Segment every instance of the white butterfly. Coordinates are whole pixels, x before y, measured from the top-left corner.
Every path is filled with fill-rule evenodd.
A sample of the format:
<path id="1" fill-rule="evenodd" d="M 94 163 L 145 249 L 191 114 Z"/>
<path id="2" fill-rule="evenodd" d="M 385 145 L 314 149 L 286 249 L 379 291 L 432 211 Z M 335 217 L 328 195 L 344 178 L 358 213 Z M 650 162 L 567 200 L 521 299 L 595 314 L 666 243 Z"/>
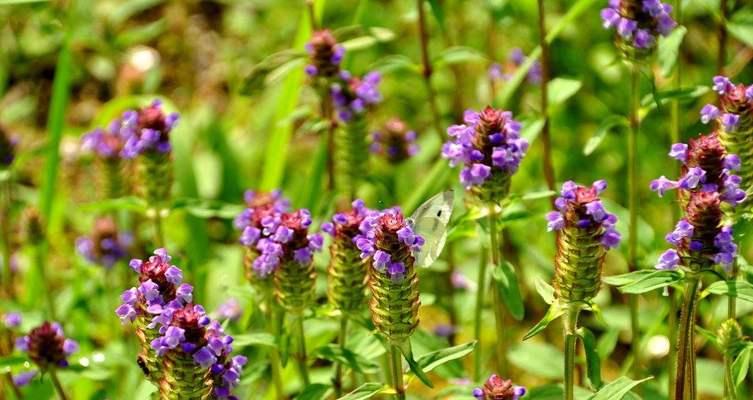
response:
<path id="1" fill-rule="evenodd" d="M 453 190 L 438 193 L 418 207 L 409 220 L 409 222 L 415 233 L 423 237 L 425 242 L 421 249 L 415 256 L 417 265 L 423 267 L 429 267 L 440 255 L 445 245 L 448 230 L 448 226 L 453 209 L 454 195 Z"/>

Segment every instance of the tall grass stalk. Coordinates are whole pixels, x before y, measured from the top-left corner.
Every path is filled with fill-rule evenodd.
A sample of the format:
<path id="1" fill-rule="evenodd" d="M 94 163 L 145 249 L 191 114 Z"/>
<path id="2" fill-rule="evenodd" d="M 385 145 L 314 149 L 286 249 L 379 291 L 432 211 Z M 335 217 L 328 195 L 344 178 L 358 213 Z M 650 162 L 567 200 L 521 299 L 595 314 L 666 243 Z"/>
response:
<path id="1" fill-rule="evenodd" d="M 637 145 L 640 128 L 639 115 L 640 90 L 639 83 L 639 68 L 637 64 L 631 62 L 630 69 L 630 109 L 629 114 L 630 131 L 628 137 L 628 203 L 629 214 L 628 253 L 628 267 L 631 272 L 638 269 L 637 241 L 637 223 L 639 211 L 639 204 L 638 193 L 639 187 L 638 164 L 638 150 Z M 640 330 L 638 316 L 638 297 L 629 294 L 627 298 L 630 316 L 632 351 L 634 357 L 633 372 L 637 371 L 641 362 L 640 347 Z"/>
<path id="2" fill-rule="evenodd" d="M 15 297 L 12 277 L 13 273 L 10 267 L 11 257 L 12 253 L 10 237 L 11 233 L 11 225 L 10 221 L 12 201 L 12 183 L 9 170 L 6 176 L 0 175 L 0 234 L 2 237 L 0 245 L 2 246 L 2 261 L 3 269 L 1 273 L 2 279 L 2 284 L 4 295 L 11 299 Z"/>
<path id="3" fill-rule="evenodd" d="M 549 45 L 546 39 L 547 34 L 546 25 L 546 20 L 544 4 L 544 0 L 537 0 L 538 10 L 539 43 L 541 50 L 541 72 L 540 103 L 541 111 L 544 122 L 541 133 L 541 140 L 543 152 L 542 161 L 542 167 L 545 180 L 549 190 L 555 190 L 555 177 L 552 159 L 551 139 L 550 128 L 550 121 L 548 111 L 548 85 L 550 78 L 550 52 Z"/>
<path id="4" fill-rule="evenodd" d="M 437 102 L 437 96 L 431 81 L 433 70 L 429 53 L 429 34 L 426 20 L 426 16 L 424 6 L 424 0 L 416 0 L 416 5 L 418 13 L 418 26 L 421 52 L 422 74 L 426 90 L 431 113 L 433 127 L 441 143 L 445 140 L 441 125 L 441 119 Z"/>
<path id="5" fill-rule="evenodd" d="M 296 359 L 299 371 L 304 387 L 310 385 L 310 375 L 309 377 L 307 354 L 305 341 L 304 320 L 303 314 L 295 316 L 294 325 L 296 339 L 298 340 L 297 347 Z"/>

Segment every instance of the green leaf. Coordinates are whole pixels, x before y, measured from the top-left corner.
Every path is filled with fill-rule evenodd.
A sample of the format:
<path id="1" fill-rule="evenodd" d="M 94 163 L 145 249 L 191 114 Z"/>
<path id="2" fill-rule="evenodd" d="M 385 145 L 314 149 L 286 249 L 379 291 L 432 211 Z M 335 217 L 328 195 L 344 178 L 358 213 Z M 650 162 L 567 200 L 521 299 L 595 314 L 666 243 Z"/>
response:
<path id="1" fill-rule="evenodd" d="M 671 32 L 669 36 L 665 37 L 660 37 L 658 44 L 658 61 L 661 68 L 661 74 L 664 78 L 669 77 L 676 64 L 682 42 L 687 30 L 684 26 L 679 26 Z"/>
<path id="2" fill-rule="evenodd" d="M 737 39 L 744 43 L 748 46 L 753 47 L 753 10 L 749 9 L 743 9 L 733 15 L 731 19 L 727 22 L 726 27 L 729 33 Z"/>
<path id="3" fill-rule="evenodd" d="M 750 343 L 742 349 L 733 362 L 731 368 L 732 372 L 732 376 L 734 380 L 736 386 L 741 384 L 745 379 L 748 372 L 751 359 L 751 351 L 753 351 L 753 348 Z"/>
<path id="4" fill-rule="evenodd" d="M 481 53 L 473 48 L 460 46 L 446 48 L 440 53 L 437 56 L 433 62 L 435 66 L 460 64 L 465 63 L 483 62 L 487 61 L 486 57 Z"/>
<path id="5" fill-rule="evenodd" d="M 648 94 L 642 98 L 641 103 L 642 108 L 640 111 L 642 117 L 650 111 L 657 108 L 657 106 L 662 106 L 672 101 L 677 101 L 681 103 L 689 102 L 709 92 L 710 88 L 706 86 L 696 86 L 692 87 L 689 87 L 659 91 Z"/>
<path id="6" fill-rule="evenodd" d="M 299 395 L 294 398 L 297 400 L 322 400 L 326 398 L 327 393 L 330 389 L 330 385 L 321 383 L 312 383 L 306 386 L 305 386 L 303 390 Z"/>
<path id="7" fill-rule="evenodd" d="M 609 285 L 616 286 L 622 286 L 637 282 L 642 279 L 646 276 L 654 272 L 654 270 L 642 269 L 644 270 L 637 270 L 632 272 L 619 275 L 604 277 L 602 281 Z"/>
<path id="8" fill-rule="evenodd" d="M 564 372 L 564 366 L 562 362 L 542 362 L 542 360 L 563 360 L 564 354 L 555 346 L 550 344 L 531 341 L 532 342 L 525 342 L 515 345 L 509 350 L 507 355 L 510 361 L 513 365 L 529 374 L 548 379 L 561 379 Z"/>
<path id="9" fill-rule="evenodd" d="M 297 62 L 305 56 L 304 52 L 296 50 L 286 50 L 280 52 L 271 54 L 263 59 L 257 64 L 252 67 L 247 75 L 243 79 L 243 83 L 241 84 L 240 93 L 244 95 L 249 95 L 253 94 L 265 86 L 268 76 L 281 69 L 286 65 Z"/>
<path id="10" fill-rule="evenodd" d="M 438 0 L 428 0 L 430 5 L 431 11 L 437 22 L 442 31 L 446 31 L 445 15 L 444 10 L 442 6 Z"/>
<path id="11" fill-rule="evenodd" d="M 520 136 L 525 139 L 530 143 L 534 142 L 541 132 L 545 123 L 544 118 L 540 118 L 528 121 L 523 121 Z"/>
<path id="12" fill-rule="evenodd" d="M 433 384 L 422 368 L 417 362 L 414 357 L 411 347 L 410 341 L 406 341 L 405 343 L 399 346 L 400 351 L 403 355 L 405 359 L 408 364 L 410 370 L 422 383 L 428 387 L 433 388 Z"/>
<path id="13" fill-rule="evenodd" d="M 419 357 L 416 361 L 420 368 L 425 372 L 429 372 L 442 365 L 454 360 L 460 359 L 473 352 L 477 343 L 474 341 L 463 344 L 443 349 L 425 354 Z"/>
<path id="14" fill-rule="evenodd" d="M 549 108 L 550 110 L 555 107 L 562 104 L 579 91 L 582 86 L 582 82 L 578 80 L 563 78 L 555 78 L 548 83 L 548 90 L 550 94 L 549 99 Z"/>
<path id="15" fill-rule="evenodd" d="M 554 288 L 547 282 L 538 277 L 535 281 L 535 286 L 538 293 L 546 303 L 550 305 L 554 303 Z"/>
<path id="16" fill-rule="evenodd" d="M 0 6 L 9 5 L 14 5 L 32 3 L 47 2 L 51 0 L 0 0 Z"/>
<path id="17" fill-rule="evenodd" d="M 260 346 L 272 348 L 277 347 L 276 341 L 274 336 L 268 333 L 252 333 L 248 334 L 244 334 L 234 335 L 233 346 L 240 348 L 250 346 Z"/>
<path id="18" fill-rule="evenodd" d="M 636 281 L 620 287 L 619 290 L 624 293 L 633 294 L 641 294 L 665 287 L 680 281 L 683 277 L 683 274 L 677 271 L 663 270 L 656 270 Z"/>
<path id="19" fill-rule="evenodd" d="M 0 369 L 4 370 L 10 367 L 21 365 L 28 361 L 28 357 L 22 356 L 9 356 L 0 358 Z"/>
<path id="20" fill-rule="evenodd" d="M 497 284 L 496 287 L 503 302 L 514 319 L 521 321 L 524 317 L 525 311 L 516 273 L 514 267 L 508 261 L 503 261 L 498 267 L 493 270 L 493 278 Z"/>
<path id="21" fill-rule="evenodd" d="M 653 376 L 636 381 L 623 376 L 606 385 L 600 390 L 589 398 L 588 400 L 620 400 L 631 390 L 638 385 L 653 378 Z"/>
<path id="22" fill-rule="evenodd" d="M 719 281 L 712 283 L 702 294 L 703 298 L 709 294 L 724 295 L 731 297 L 735 297 L 748 302 L 753 302 L 753 284 L 740 280 L 736 280 L 732 281 Z"/>
<path id="23" fill-rule="evenodd" d="M 375 382 L 368 382 L 360 386 L 353 391 L 349 393 L 344 396 L 339 398 L 339 400 L 364 400 L 369 399 L 382 392 L 389 389 L 381 383 Z"/>
<path id="24" fill-rule="evenodd" d="M 522 196 L 521 197 L 522 200 L 530 201 L 531 200 L 536 200 L 546 198 L 550 198 L 559 194 L 555 191 L 549 190 L 543 190 L 541 191 L 531 192 L 527 193 Z"/>
<path id="25" fill-rule="evenodd" d="M 366 49 L 380 43 L 389 42 L 395 38 L 395 33 L 388 29 L 379 27 L 372 27 L 368 29 L 368 35 L 355 38 L 345 41 L 341 44 L 347 51 L 352 52 Z"/>
<path id="26" fill-rule="evenodd" d="M 619 340 L 620 330 L 615 328 L 609 328 L 605 333 L 601 335 L 598 341 L 597 346 L 597 350 L 601 359 L 605 360 L 611 355 L 615 348 Z"/>
<path id="27" fill-rule="evenodd" d="M 141 198 L 134 196 L 128 196 L 119 198 L 109 199 L 88 203 L 80 205 L 81 209 L 88 212 L 101 213 L 106 213 L 121 210 L 133 211 L 142 214 L 146 212 L 147 208 L 146 202 Z"/>
<path id="28" fill-rule="evenodd" d="M 557 303 L 553 303 L 549 308 L 547 312 L 543 318 L 532 328 L 527 332 L 523 339 L 524 341 L 529 339 L 545 329 L 550 323 L 558 318 L 564 314 L 565 310 Z"/>
<path id="29" fill-rule="evenodd" d="M 601 375 L 601 360 L 597 348 L 597 342 L 595 336 L 589 329 L 583 327 L 578 329 L 577 335 L 582 339 L 586 357 L 586 366 L 588 379 L 590 380 L 592 386 L 597 390 L 603 386 Z"/>
<path id="30" fill-rule="evenodd" d="M 337 345 L 331 344 L 319 348 L 314 352 L 314 356 L 332 361 L 341 363 L 356 372 L 369 374 L 376 373 L 379 369 L 379 365 L 359 354 L 353 352 L 347 349 L 344 349 Z"/>
<path id="31" fill-rule="evenodd" d="M 605 118 L 601 123 L 592 137 L 587 142 L 583 150 L 583 155 L 591 155 L 606 137 L 608 133 L 621 127 L 629 127 L 629 122 L 624 116 L 612 115 Z"/>
<path id="32" fill-rule="evenodd" d="M 529 55 L 527 59 L 518 68 L 509 80 L 505 84 L 502 90 L 495 100 L 498 107 L 505 108 L 515 92 L 522 83 L 527 75 L 530 69 L 541 55 L 541 47 L 537 46 Z M 597 0 L 579 0 L 569 8 L 567 12 L 549 31 L 546 38 L 546 42 L 550 44 L 560 35 L 565 28 L 576 25 L 576 19 L 580 17 L 584 12 L 592 10 Z"/>

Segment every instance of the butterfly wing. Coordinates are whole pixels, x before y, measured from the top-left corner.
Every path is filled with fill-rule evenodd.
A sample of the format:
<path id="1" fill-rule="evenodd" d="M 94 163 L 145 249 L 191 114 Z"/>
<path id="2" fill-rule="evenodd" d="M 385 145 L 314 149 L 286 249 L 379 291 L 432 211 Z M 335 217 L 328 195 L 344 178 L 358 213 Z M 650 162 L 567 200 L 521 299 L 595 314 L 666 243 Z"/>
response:
<path id="1" fill-rule="evenodd" d="M 425 242 L 421 250 L 416 256 L 416 262 L 418 266 L 424 267 L 428 267 L 438 258 L 442 251 L 446 242 L 448 227 L 453 208 L 454 194 L 452 190 L 443 192 L 437 194 L 424 203 L 415 211 L 411 217 L 414 231 L 423 237 Z"/>

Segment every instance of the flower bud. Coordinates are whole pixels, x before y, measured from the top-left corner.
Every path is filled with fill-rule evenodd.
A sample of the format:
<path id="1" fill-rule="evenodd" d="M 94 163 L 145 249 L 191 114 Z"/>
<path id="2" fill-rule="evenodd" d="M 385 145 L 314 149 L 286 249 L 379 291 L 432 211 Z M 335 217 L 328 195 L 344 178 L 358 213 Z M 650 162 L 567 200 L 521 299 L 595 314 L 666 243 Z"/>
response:
<path id="1" fill-rule="evenodd" d="M 671 16 L 672 7 L 668 4 L 664 3 L 659 0 L 610 0 L 609 6 L 601 11 L 601 15 L 604 28 L 616 30 L 616 45 L 627 59 L 635 61 L 640 61 L 651 55 L 655 50 L 659 36 L 668 36 L 677 24 Z"/>
<path id="2" fill-rule="evenodd" d="M 447 130 L 451 140 L 445 143 L 442 150 L 442 156 L 450 160 L 450 167 L 461 163 L 463 167 L 460 173 L 460 181 L 479 201 L 499 203 L 509 194 L 511 176 L 516 172 L 528 148 L 528 142 L 519 136 L 521 124 L 514 120 L 511 112 L 486 107 L 482 112 L 466 111 L 464 118 L 465 124 L 452 126 Z"/>
<path id="3" fill-rule="evenodd" d="M 371 152 L 385 158 L 390 164 L 398 164 L 410 158 L 418 152 L 418 147 L 416 143 L 417 136 L 415 131 L 409 130 L 405 122 L 397 118 L 393 118 L 384 125 L 383 129 L 372 134 L 372 144 L 370 148 Z"/>
<path id="4" fill-rule="evenodd" d="M 67 357 L 78 350 L 78 344 L 74 341 L 65 337 L 62 329 L 58 323 L 44 322 L 43 324 L 31 330 L 29 334 L 18 339 L 15 346 L 20 350 L 26 352 L 31 360 L 43 371 L 59 367 L 66 367 L 68 363 Z"/>
<path id="5" fill-rule="evenodd" d="M 326 29 L 315 31 L 312 35 L 311 39 L 306 46 L 306 50 L 309 55 L 309 63 L 306 67 L 306 73 L 313 78 L 321 78 L 325 80 L 329 80 L 334 78 L 340 73 L 340 64 L 344 55 L 345 51 L 344 47 L 338 43 L 330 31 Z"/>
<path id="6" fill-rule="evenodd" d="M 359 235 L 354 240 L 361 253 L 361 257 L 367 261 L 369 266 L 369 278 L 368 285 L 372 296 L 369 303 L 372 319 L 377 330 L 393 344 L 400 344 L 409 338 L 418 325 L 418 311 L 420 306 L 418 280 L 414 255 L 424 243 L 424 239 L 415 233 L 399 209 L 393 208 L 367 216 L 361 223 Z"/>
<path id="7" fill-rule="evenodd" d="M 279 220 L 271 221 L 266 227 L 273 234 L 258 245 L 261 252 L 260 259 L 264 259 L 274 271 L 274 281 L 275 295 L 280 305 L 290 313 L 298 315 L 302 314 L 304 310 L 312 305 L 314 295 L 316 272 L 313 263 L 313 254 L 321 249 L 323 240 L 320 234 L 309 234 L 311 219 L 309 211 L 305 209 L 301 209 L 294 212 L 281 214 Z"/>
<path id="8" fill-rule="evenodd" d="M 130 236 L 119 232 L 116 224 L 113 218 L 109 217 L 102 217 L 95 220 L 94 227 L 91 235 L 79 237 L 76 241 L 76 250 L 89 261 L 96 264 L 109 268 L 119 261 L 126 257 L 131 241 Z"/>
<path id="9" fill-rule="evenodd" d="M 547 214 L 548 229 L 558 231 L 557 240 L 557 249 L 555 257 L 555 271 L 553 284 L 556 298 L 565 304 L 575 302 L 590 302 L 597 294 L 601 284 L 602 267 L 607 250 L 616 247 L 620 241 L 620 234 L 614 229 L 618 218 L 605 210 L 598 195 L 606 189 L 606 181 L 596 181 L 590 188 L 578 185 L 571 181 L 565 182 L 562 187 L 561 196 L 554 201 L 558 210 Z"/>
<path id="10" fill-rule="evenodd" d="M 717 332 L 719 344 L 724 355 L 728 356 L 734 359 L 745 344 L 745 339 L 742 333 L 742 329 L 735 319 L 728 319 L 722 323 Z"/>
<path id="11" fill-rule="evenodd" d="M 506 380 L 493 373 L 485 383 L 483 387 L 475 388 L 471 394 L 478 400 L 517 400 L 524 396 L 526 392 L 526 388 L 521 386 L 514 385 L 511 380 Z"/>
<path id="12" fill-rule="evenodd" d="M 127 186 L 124 181 L 123 176 L 124 165 L 122 155 L 126 141 L 131 131 L 121 129 L 124 123 L 120 118 L 111 122 L 107 130 L 97 129 L 83 136 L 81 143 L 83 149 L 93 152 L 96 156 L 97 168 L 100 189 L 106 198 L 117 198 L 125 195 Z"/>
<path id="13" fill-rule="evenodd" d="M 368 267 L 366 261 L 361 258 L 361 253 L 354 240 L 360 234 L 359 227 L 363 220 L 373 212 L 366 208 L 362 200 L 357 200 L 353 202 L 353 208 L 349 211 L 336 214 L 330 222 L 323 225 L 321 229 L 332 236 L 332 242 L 329 248 L 331 257 L 328 269 L 328 298 L 330 303 L 345 315 L 358 312 L 365 305 L 366 291 L 366 284 L 368 277 Z"/>

